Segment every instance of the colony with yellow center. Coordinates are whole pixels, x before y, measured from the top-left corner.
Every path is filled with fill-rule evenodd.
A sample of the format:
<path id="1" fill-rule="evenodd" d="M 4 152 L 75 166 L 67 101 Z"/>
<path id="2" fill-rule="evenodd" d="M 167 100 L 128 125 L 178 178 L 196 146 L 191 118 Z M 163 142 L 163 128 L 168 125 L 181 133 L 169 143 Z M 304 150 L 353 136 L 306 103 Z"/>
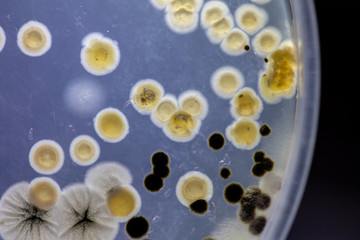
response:
<path id="1" fill-rule="evenodd" d="M 197 28 L 198 24 L 198 12 L 203 4 L 203 0 L 170 0 L 166 7 L 165 21 L 169 28 L 173 31 L 180 34 L 184 34 L 189 33 L 193 31 Z"/>
<path id="2" fill-rule="evenodd" d="M 190 171 L 185 174 L 179 178 L 176 187 L 176 195 L 180 203 L 185 206 L 188 207 L 193 203 L 198 200 L 203 200 L 208 201 L 212 198 L 213 194 L 213 185 L 211 179 L 205 174 L 201 172 L 197 171 Z"/>
<path id="3" fill-rule="evenodd" d="M 130 100 L 135 110 L 141 114 L 146 115 L 150 114 L 158 105 L 163 97 L 164 93 L 164 90 L 162 86 L 158 81 L 151 79 L 145 79 L 139 81 L 131 88 L 130 95 Z"/>
<path id="4" fill-rule="evenodd" d="M 85 184 L 106 199 L 106 205 L 112 216 L 116 218 L 120 222 L 125 222 L 138 213 L 141 207 L 141 199 L 139 194 L 135 188 L 131 185 L 132 181 L 132 176 L 129 170 L 124 166 L 115 162 L 103 162 L 90 169 L 87 173 L 85 179 Z"/>
<path id="5" fill-rule="evenodd" d="M 255 92 L 252 88 L 246 87 L 237 92 L 236 94 L 232 99 L 230 102 L 231 104 L 230 112 L 235 119 L 241 118 L 243 117 L 251 119 L 258 119 L 263 109 L 263 105 L 261 100 L 260 98 Z"/>
<path id="6" fill-rule="evenodd" d="M 170 94 L 166 94 L 161 100 L 160 102 L 154 111 L 152 111 L 150 117 L 152 121 L 155 125 L 162 128 L 171 117 L 178 109 L 178 102 L 175 96 Z"/>
<path id="7" fill-rule="evenodd" d="M 296 52 L 294 44 L 290 41 L 284 41 L 279 47 L 276 51 L 269 55 L 268 60 L 267 67 L 264 72 L 260 72 L 259 83 L 259 91 L 262 98 L 268 103 L 277 103 L 283 98 L 289 98 L 293 97 L 296 91 L 297 73 L 297 65 Z"/>
<path id="8" fill-rule="evenodd" d="M 94 121 L 94 127 L 97 134 L 101 138 L 106 142 L 115 143 L 119 142 L 125 138 L 129 132 L 129 125 L 127 119 L 123 113 L 117 109 L 109 107 L 102 110 L 95 116 Z"/>
<path id="9" fill-rule="evenodd" d="M 242 88 L 244 84 L 244 80 L 243 76 L 241 72 L 235 68 L 231 66 L 225 66 L 219 68 L 212 74 L 210 82 L 212 90 L 213 90 L 215 94 L 221 98 L 225 99 L 229 99 L 233 97 L 236 92 L 241 88 Z"/>
<path id="10" fill-rule="evenodd" d="M 241 149 L 250 150 L 257 146 L 260 140 L 259 126 L 258 122 L 255 121 L 250 119 L 242 118 L 234 122 L 226 128 L 226 136 L 229 141 L 237 148 Z"/>
<path id="11" fill-rule="evenodd" d="M 203 120 L 206 116 L 208 112 L 208 103 L 206 99 L 199 91 L 193 90 L 188 90 L 179 95 L 178 102 L 179 100 L 179 105 L 180 109 L 181 109 L 193 116 L 201 120 Z"/>
<path id="12" fill-rule="evenodd" d="M 220 46 L 223 51 L 229 55 L 234 56 L 238 56 L 250 50 L 249 43 L 249 38 L 247 34 L 243 31 L 238 28 L 233 28 L 225 37 L 222 41 Z"/>
<path id="13" fill-rule="evenodd" d="M 117 42 L 111 39 L 104 36 L 100 33 L 94 32 L 96 33 L 91 33 L 85 36 L 82 41 L 82 48 L 80 57 L 82 66 L 90 73 L 97 76 L 105 75 L 110 73 L 116 69 L 120 61 L 120 51 Z"/>
<path id="14" fill-rule="evenodd" d="M 29 161 L 32 168 L 38 173 L 48 175 L 53 174 L 59 171 L 63 165 L 64 161 L 64 154 L 63 150 L 60 145 L 56 142 L 52 140 L 40 140 L 31 147 L 29 154 Z"/>
<path id="15" fill-rule="evenodd" d="M 263 29 L 258 33 L 257 33 L 253 39 L 252 43 L 255 53 L 260 56 L 267 56 L 275 50 L 277 49 L 281 41 L 282 36 L 280 32 L 277 28 L 273 27 L 267 27 Z"/>
<path id="16" fill-rule="evenodd" d="M 172 114 L 170 118 L 166 124 L 163 128 L 163 131 L 166 136 L 170 139 L 177 142 L 186 142 L 190 141 L 195 137 L 199 130 L 201 125 L 201 120 L 198 119 L 187 112 L 182 110 L 179 110 Z"/>
<path id="17" fill-rule="evenodd" d="M 242 4 L 235 12 L 235 20 L 240 29 L 244 30 L 246 32 L 251 35 L 254 34 L 262 28 L 264 27 L 268 20 L 268 15 L 266 11 L 252 4 Z"/>
<path id="18" fill-rule="evenodd" d="M 86 135 L 80 135 L 73 139 L 70 145 L 70 155 L 73 161 L 77 164 L 81 166 L 88 166 L 96 162 L 99 157 L 100 153 L 100 149 L 99 145 L 95 139 L 90 136 Z"/>
<path id="19" fill-rule="evenodd" d="M 40 56 L 44 54 L 51 48 L 52 42 L 52 37 L 47 27 L 43 24 L 39 22 L 35 21 L 29 21 L 21 26 L 18 32 L 17 37 L 17 44 L 20 50 L 26 55 L 34 57 Z"/>
<path id="20" fill-rule="evenodd" d="M 29 189 L 29 202 L 33 205 L 40 209 L 45 210 L 49 210 L 55 206 L 60 196 L 61 191 L 59 185 L 53 179 L 46 177 L 39 177 L 34 179 L 30 182 Z"/>

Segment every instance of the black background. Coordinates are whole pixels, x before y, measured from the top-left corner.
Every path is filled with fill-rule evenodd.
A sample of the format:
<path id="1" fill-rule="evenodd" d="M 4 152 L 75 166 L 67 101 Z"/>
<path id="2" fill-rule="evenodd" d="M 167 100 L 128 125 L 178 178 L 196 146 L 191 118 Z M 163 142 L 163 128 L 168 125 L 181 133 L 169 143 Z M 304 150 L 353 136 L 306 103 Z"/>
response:
<path id="1" fill-rule="evenodd" d="M 287 239 L 292 240 L 315 239 L 320 240 L 324 239 L 329 240 L 360 240 L 360 191 L 359 156 L 360 144 L 358 140 L 359 132 L 359 107 L 360 88 L 358 83 L 360 79 L 359 51 L 360 41 L 360 2 L 355 0 L 314 0 L 317 14 L 320 38 L 322 73 L 321 106 L 317 139 L 312 166 L 307 186 L 298 212 Z"/>

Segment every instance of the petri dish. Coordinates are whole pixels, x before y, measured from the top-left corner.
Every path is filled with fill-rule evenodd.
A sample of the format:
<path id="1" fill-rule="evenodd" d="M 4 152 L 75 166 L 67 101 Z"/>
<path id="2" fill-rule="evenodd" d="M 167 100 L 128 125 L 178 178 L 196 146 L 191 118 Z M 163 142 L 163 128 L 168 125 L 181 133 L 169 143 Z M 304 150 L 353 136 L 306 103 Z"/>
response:
<path id="1" fill-rule="evenodd" d="M 192 239 L 196 240 L 213 239 L 231 240 L 236 239 L 285 239 L 301 200 L 310 166 L 317 127 L 320 87 L 319 48 L 314 8 L 312 0 L 222 1 L 182 0 L 114 1 L 89 0 L 84 3 L 66 0 L 57 3 L 41 0 L 32 2 L 21 0 L 16 3 L 4 2 L 0 3 L 0 126 L 0 239 L 37 239 L 57 235 L 63 240 L 68 236 L 79 236 L 77 226 L 81 226 L 89 234 L 96 233 L 106 239 Z M 38 141 L 51 140 L 63 149 L 61 169 L 45 174 L 32 168 L 29 157 L 30 150 Z M 60 188 L 59 200 L 49 209 L 39 211 L 29 198 L 29 187 L 32 180 L 44 177 Z M 84 165 L 74 163 L 69 150 L 73 140 L 80 135 L 86 135 L 97 142 L 99 146 L 97 161 Z M 119 121 L 114 114 L 105 119 L 104 123 L 112 135 L 126 126 L 126 132 L 120 141 L 107 141 L 95 132 L 96 115 L 104 109 L 113 109 L 127 121 Z M 22 38 L 24 44 L 46 46 L 46 50 L 35 56 L 24 53 L 18 45 L 19 29 L 28 22 L 33 22 L 46 29 L 46 36 L 37 28 Z M 83 39 L 94 33 L 98 36 L 93 42 L 88 42 L 92 68 L 100 69 L 111 64 L 110 71 L 100 74 L 87 70 L 82 63 Z M 137 99 L 147 110 L 146 115 L 136 109 L 131 92 L 134 86 L 144 79 L 151 79 L 161 86 L 161 95 L 145 84 L 139 90 Z M 131 213 L 121 220 L 112 214 L 108 206 L 112 191 L 120 194 L 110 207 Z M 55 227 L 63 220 L 56 218 L 59 211 L 71 219 L 72 226 Z M 276 29 L 277 36 L 268 38 L 262 29 Z M 161 122 L 154 122 L 154 111 L 163 110 Z M 95 172 L 98 180 L 90 184 L 86 176 Z M 50 153 L 39 156 L 46 162 L 52 161 Z M 81 217 L 72 215 L 77 208 L 81 208 Z M 240 7 L 242 19 L 236 19 L 236 12 Z M 42 230 L 30 232 L 34 223 Z M 201 16 L 207 16 L 207 26 L 202 23 Z M 231 113 L 235 101 L 237 114 Z M 216 85 L 212 80 L 215 75 L 219 78 Z M 184 99 L 184 93 L 196 93 Z M 80 196 L 87 200 L 81 203 L 77 202 Z M 39 219 L 48 222 L 41 226 Z M 15 216 L 20 222 L 11 221 Z M 20 230 L 17 236 L 13 229 Z M 222 74 L 215 74 L 221 68 Z"/>

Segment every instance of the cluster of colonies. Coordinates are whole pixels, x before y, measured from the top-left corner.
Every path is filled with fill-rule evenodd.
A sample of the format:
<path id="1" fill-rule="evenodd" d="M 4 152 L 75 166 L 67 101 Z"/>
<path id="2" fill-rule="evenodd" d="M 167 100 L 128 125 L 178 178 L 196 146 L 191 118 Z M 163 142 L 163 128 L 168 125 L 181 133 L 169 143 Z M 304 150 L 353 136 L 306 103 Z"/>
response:
<path id="1" fill-rule="evenodd" d="M 206 99 L 200 92 L 193 90 L 184 91 L 178 98 L 171 94 L 164 95 L 164 90 L 160 83 L 151 79 L 145 79 L 138 82 L 132 87 L 130 95 L 131 102 L 136 111 L 144 115 L 149 115 L 153 123 L 162 129 L 165 135 L 170 139 L 177 142 L 187 142 L 193 139 L 199 131 L 201 125 L 201 121 L 206 117 L 208 110 L 208 104 Z"/>
<path id="2" fill-rule="evenodd" d="M 166 178 L 170 175 L 169 160 L 169 156 L 164 152 L 160 151 L 154 153 L 151 158 L 151 163 L 153 167 L 152 172 L 152 173 L 146 176 L 144 180 L 144 185 L 146 189 L 152 192 L 157 192 L 161 190 L 164 184 L 163 181 Z"/>
<path id="3" fill-rule="evenodd" d="M 64 152 L 61 146 L 56 141 L 47 139 L 43 139 L 35 143 L 31 148 L 29 154 L 29 163 L 34 170 L 39 173 L 48 175 L 56 173 L 62 168 L 64 161 Z M 107 108 L 100 111 L 96 116 L 94 120 L 94 127 L 99 136 L 106 142 L 117 142 L 123 139 L 128 132 L 127 120 L 121 112 L 116 109 L 111 108 Z M 98 142 L 93 137 L 86 135 L 80 135 L 73 139 L 70 145 L 69 150 L 71 158 L 75 163 L 81 166 L 88 166 L 96 162 L 100 155 L 100 148 Z"/>
<path id="4" fill-rule="evenodd" d="M 29 183 L 25 182 L 16 183 L 7 190 L 3 195 L 0 202 L 0 234 L 5 239 L 114 239 L 118 231 L 118 223 L 127 222 L 126 228 L 130 237 L 138 238 L 146 234 L 149 228 L 147 220 L 141 216 L 135 216 L 141 208 L 141 198 L 137 191 L 132 185 L 132 176 L 127 168 L 118 163 L 112 162 L 104 162 L 89 169 L 85 178 L 85 183 L 76 183 L 66 187 L 61 191 L 59 185 L 52 179 L 48 177 L 38 177 Z M 134 229 L 134 225 L 139 226 Z"/>
<path id="5" fill-rule="evenodd" d="M 257 55 L 265 58 L 268 63 L 267 69 L 261 75 L 259 81 L 259 91 L 266 102 L 271 103 L 275 103 L 279 102 L 281 98 L 290 98 L 294 95 L 296 88 L 296 55 L 295 48 L 290 41 L 285 41 L 280 45 L 282 38 L 280 31 L 277 28 L 270 26 L 264 28 L 268 21 L 268 15 L 265 10 L 253 4 L 243 4 L 236 9 L 233 17 L 229 10 L 228 6 L 222 1 L 208 1 L 202 6 L 202 1 L 187 0 L 189 1 L 152 0 L 153 5 L 157 8 L 162 9 L 187 9 L 198 10 L 202 7 L 200 19 L 202 28 L 205 30 L 210 42 L 216 44 L 220 43 L 221 48 L 226 54 L 237 56 L 245 52 L 250 50 L 249 35 L 255 35 L 252 40 L 252 44 L 254 51 Z M 267 4 L 270 0 L 252 0 L 258 4 Z M 191 20 L 195 25 L 191 27 L 191 32 L 196 28 L 197 20 Z M 234 27 L 234 18 L 238 28 Z M 184 17 L 180 19 L 185 23 Z"/>
<path id="6" fill-rule="evenodd" d="M 239 205 L 238 216 L 240 221 L 248 225 L 248 230 L 251 234 L 256 236 L 261 234 L 266 226 L 267 218 L 263 215 L 257 216 L 259 211 L 263 211 L 269 208 L 271 203 L 271 199 L 270 195 L 274 195 L 280 190 L 281 184 L 281 176 L 275 173 L 270 173 L 273 166 L 273 161 L 269 158 L 265 157 L 265 153 L 261 151 L 257 151 L 254 155 L 254 159 L 255 163 L 260 165 L 258 169 L 264 170 L 257 176 L 260 177 L 265 176 L 260 180 L 259 187 L 251 186 L 245 190 L 238 182 L 231 182 L 226 185 L 224 189 L 224 198 L 228 203 L 233 205 L 237 204 Z M 220 231 L 220 233 L 215 231 L 216 238 L 212 237 L 203 238 L 203 240 L 227 239 L 231 233 Z M 221 167 L 219 174 L 224 180 L 228 180 L 231 176 L 231 170 L 226 167 Z M 253 173 L 254 171 L 255 165 L 253 168 Z"/>
<path id="7" fill-rule="evenodd" d="M 205 174 L 201 172 L 197 171 L 190 171 L 185 174 L 179 178 L 176 187 L 176 195 L 181 204 L 188 208 L 192 211 L 198 214 L 203 214 L 207 211 L 208 207 L 208 201 L 212 198 L 213 194 L 213 185 L 211 179 Z"/>
<path id="8" fill-rule="evenodd" d="M 203 214 L 207 211 L 208 207 L 208 201 L 212 198 L 213 192 L 213 186 L 212 182 L 208 176 L 201 172 L 197 171 L 190 171 L 185 174 L 179 178 L 176 187 L 176 195 L 180 203 L 192 211 L 197 214 Z M 163 186 L 163 179 L 169 176 L 170 172 L 169 163 L 169 156 L 165 152 L 159 151 L 154 153 L 151 157 L 151 163 L 153 167 L 152 173 L 146 176 L 144 180 L 144 185 L 147 190 L 151 192 L 157 192 L 161 190 Z"/>
<path id="9" fill-rule="evenodd" d="M 268 173 L 266 180 L 265 178 L 260 181 L 260 187 L 251 186 L 245 190 L 238 182 L 232 182 L 226 185 L 224 189 L 224 198 L 228 203 L 233 205 L 237 204 L 239 205 L 238 216 L 240 221 L 248 225 L 248 230 L 251 234 L 256 236 L 261 234 L 266 226 L 267 218 L 263 215 L 257 216 L 259 211 L 263 211 L 269 208 L 271 203 L 271 199 L 270 195 L 276 194 L 280 189 L 281 181 L 281 177 L 276 174 Z M 233 233 L 221 231 L 219 233 L 215 231 L 216 238 L 212 237 L 208 237 L 203 239 L 204 240 L 227 239 Z M 231 176 L 231 170 L 226 167 L 222 167 L 219 173 L 221 177 L 225 180 L 229 179 Z M 257 156 L 264 152 L 256 152 L 254 155 L 254 159 L 262 158 Z M 269 195 L 263 191 L 269 192 Z M 235 232 L 234 230 L 230 230 Z"/>
<path id="10" fill-rule="evenodd" d="M 281 40 L 281 34 L 279 30 L 272 26 L 264 28 L 268 20 L 268 15 L 266 11 L 253 4 L 244 4 L 238 7 L 235 12 L 234 18 L 225 2 L 215 0 L 206 2 L 204 5 L 202 0 L 150 0 L 154 7 L 158 9 L 165 9 L 166 13 L 165 20 L 170 29 L 177 33 L 183 34 L 192 32 L 197 28 L 199 19 L 200 18 L 200 25 L 204 30 L 210 42 L 214 44 L 220 44 L 221 49 L 230 56 L 238 56 L 250 50 L 250 40 L 249 35 L 255 35 L 252 42 L 255 53 L 260 56 L 266 56 L 276 49 Z M 258 4 L 264 4 L 269 2 L 269 0 L 253 0 Z M 199 18 L 198 13 L 201 8 L 201 13 Z"/>
<path id="11" fill-rule="evenodd" d="M 30 183 L 22 182 L 14 185 L 5 192 L 0 203 L 0 211 L 8 213 L 3 215 L 0 220 L 2 236 L 6 239 L 27 238 L 31 236 L 50 238 L 57 236 L 61 239 L 86 239 L 94 234 L 97 239 L 110 239 L 116 236 L 119 222 L 127 222 L 126 229 L 130 237 L 139 238 L 145 235 L 149 228 L 149 224 L 143 216 L 135 216 L 141 208 L 141 199 L 135 188 L 131 185 L 132 179 L 130 172 L 120 164 L 109 162 L 97 165 L 89 170 L 85 179 L 85 184 L 76 184 L 66 187 L 62 192 L 55 181 L 46 177 L 36 178 Z M 235 11 L 235 21 L 239 28 L 234 28 L 234 21 L 226 4 L 219 1 L 209 1 L 203 6 L 200 19 L 210 41 L 215 44 L 220 44 L 222 50 L 230 55 L 240 55 L 245 51 L 250 50 L 248 35 L 256 34 L 253 39 L 252 44 L 256 54 L 265 57 L 265 69 L 259 75 L 259 91 L 262 98 L 268 103 L 277 103 L 283 98 L 290 98 L 295 94 L 297 64 L 295 47 L 291 41 L 281 41 L 281 34 L 276 28 L 268 27 L 261 30 L 266 24 L 268 17 L 266 12 L 254 5 L 244 4 Z M 183 142 L 190 141 L 199 131 L 201 121 L 207 114 L 208 106 L 205 98 L 200 92 L 193 90 L 182 93 L 177 100 L 171 93 L 164 96 L 164 89 L 157 81 L 148 79 L 139 81 L 131 90 L 130 99 L 135 109 L 142 114 L 149 114 L 153 123 L 162 128 L 165 135 L 174 141 Z M 215 71 L 211 79 L 212 90 L 221 98 L 230 99 L 230 112 L 235 120 L 226 130 L 226 136 L 234 146 L 243 149 L 252 149 L 259 143 L 259 135 L 268 136 L 272 130 L 266 125 L 261 126 L 256 122 L 262 110 L 262 102 L 253 89 L 245 87 L 242 75 L 238 70 L 232 67 L 222 67 Z M 272 173 L 265 174 L 273 169 L 274 162 L 259 151 L 254 154 L 255 164 L 252 169 L 254 176 L 263 177 L 260 181 L 260 187 L 249 187 L 245 192 L 239 183 L 230 183 L 225 187 L 224 198 L 231 204 L 240 203 L 239 218 L 249 225 L 249 231 L 255 235 L 261 234 L 267 219 L 263 216 L 256 216 L 255 209 L 266 210 L 270 204 L 270 197 L 259 189 L 262 188 L 274 195 L 280 188 L 282 177 Z M 97 76 L 107 74 L 115 70 L 120 60 L 120 52 L 116 41 L 109 39 L 98 33 L 91 33 L 82 40 L 81 63 L 88 72 Z M 203 172 L 191 171 L 180 177 L 176 186 L 176 194 L 179 201 L 195 213 L 202 214 L 206 212 L 213 193 L 212 181 Z M 151 0 L 158 9 L 166 9 L 166 22 L 175 32 L 184 33 L 193 31 L 198 23 L 198 13 L 204 3 L 199 0 Z M 42 140 L 33 145 L 29 154 L 30 165 L 39 173 L 48 175 L 58 172 L 64 161 L 64 153 L 60 145 L 52 140 Z M 107 142 L 114 143 L 123 140 L 129 132 L 128 122 L 124 114 L 117 109 L 109 107 L 100 111 L 94 119 L 94 128 L 99 137 Z M 29 21 L 20 28 L 18 34 L 18 46 L 23 53 L 30 56 L 41 56 L 51 48 L 51 34 L 44 24 L 34 21 Z M 99 158 L 100 148 L 95 139 L 86 135 L 79 135 L 70 144 L 70 156 L 75 163 L 82 166 L 92 165 Z M 152 157 L 153 172 L 144 179 L 144 185 L 150 191 L 159 191 L 163 185 L 163 181 L 170 173 L 168 156 L 162 152 L 157 152 Z M 209 138 L 209 147 L 217 151 L 224 146 L 225 140 L 220 133 L 214 133 Z M 6 40 L 4 30 L 0 26 L 0 52 L 3 48 Z M 231 176 L 230 169 L 222 167 L 220 174 L 225 180 Z M 263 4 L 270 0 L 252 0 L 256 3 Z M 23 231 L 13 231 L 18 227 Z M 13 217 L 19 221 L 10 221 Z"/>
<path id="12" fill-rule="evenodd" d="M 262 102 L 260 98 L 253 89 L 247 87 L 243 88 L 244 84 L 244 80 L 240 71 L 233 67 L 229 66 L 218 68 L 212 75 L 210 82 L 212 88 L 216 95 L 223 99 L 230 99 L 230 114 L 236 119 L 226 130 L 226 136 L 235 147 L 242 149 L 252 149 L 259 143 L 260 139 L 259 125 L 256 119 L 258 119 L 263 108 Z"/>
<path id="13" fill-rule="evenodd" d="M 169 28 L 173 31 L 180 34 L 190 33 L 196 29 L 198 24 L 198 13 L 201 8 L 203 4 L 203 0 L 150 0 L 154 7 L 160 10 L 165 9 L 165 21 Z"/>
<path id="14" fill-rule="evenodd" d="M 91 33 L 83 38 L 82 42 L 81 59 L 81 63 L 88 72 L 96 76 L 105 75 L 115 70 L 119 63 L 120 59 L 120 51 L 118 47 L 117 42 L 106 37 L 105 37 L 100 33 Z M 17 39 L 17 44 L 20 50 L 25 54 L 29 56 L 36 57 L 43 55 L 51 48 L 52 42 L 52 37 L 48 28 L 42 23 L 35 21 L 29 21 L 21 26 L 18 32 Z M 6 38 L 3 30 L 0 26 L 0 51 L 3 49 Z"/>

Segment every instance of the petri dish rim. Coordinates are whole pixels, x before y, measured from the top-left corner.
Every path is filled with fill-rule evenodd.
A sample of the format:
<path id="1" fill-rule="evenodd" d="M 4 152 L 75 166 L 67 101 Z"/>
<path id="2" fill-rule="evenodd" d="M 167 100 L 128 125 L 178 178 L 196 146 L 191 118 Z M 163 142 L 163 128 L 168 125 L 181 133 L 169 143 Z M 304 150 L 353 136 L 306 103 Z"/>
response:
<path id="1" fill-rule="evenodd" d="M 301 201 L 305 188 L 311 165 L 317 132 L 320 103 L 320 56 L 317 21 L 314 4 L 312 0 L 288 0 L 292 13 L 292 20 L 297 48 L 300 65 L 298 72 L 299 80 L 297 95 L 297 104 L 296 109 L 295 124 L 293 132 L 293 140 L 290 153 L 288 165 L 282 182 L 282 186 L 271 214 L 268 222 L 262 235 L 261 240 L 286 239 L 295 217 Z"/>

